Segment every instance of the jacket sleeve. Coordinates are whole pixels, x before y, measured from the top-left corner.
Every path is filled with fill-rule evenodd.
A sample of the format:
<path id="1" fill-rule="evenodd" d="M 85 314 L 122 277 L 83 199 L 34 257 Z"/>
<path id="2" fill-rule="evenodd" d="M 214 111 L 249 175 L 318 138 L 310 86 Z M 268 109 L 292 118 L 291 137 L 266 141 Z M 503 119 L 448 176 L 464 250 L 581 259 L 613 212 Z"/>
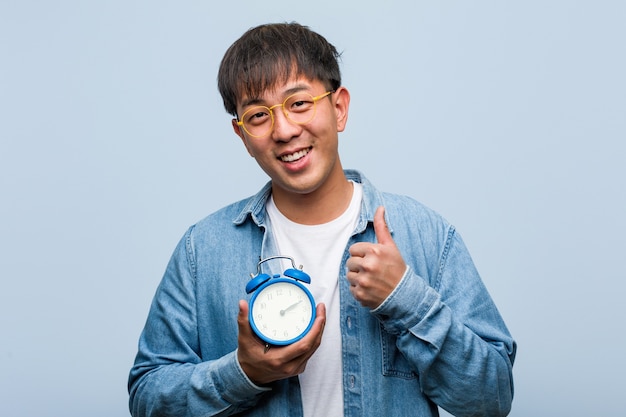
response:
<path id="1" fill-rule="evenodd" d="M 399 285 L 381 305 L 371 312 L 381 321 L 386 331 L 397 336 L 397 347 L 409 361 L 418 375 L 423 392 L 435 403 L 455 416 L 506 416 L 510 411 L 513 395 L 512 368 L 516 350 L 516 344 L 510 335 L 496 307 L 483 284 L 461 239 L 450 225 L 440 258 L 435 279 L 426 279 L 416 274 L 414 267 L 409 266 Z"/>
<path id="2" fill-rule="evenodd" d="M 195 279 L 192 260 L 185 246 L 189 238 L 189 232 L 178 246 L 169 263 L 152 303 L 145 327 L 140 337 L 137 356 L 130 372 L 128 385 L 130 397 L 129 406 L 132 416 L 137 417 L 159 416 L 165 417 L 229 415 L 250 407 L 256 403 L 260 395 L 268 390 L 257 386 L 248 379 L 238 363 L 236 350 L 218 358 L 204 360 L 200 355 L 196 308 Z"/>

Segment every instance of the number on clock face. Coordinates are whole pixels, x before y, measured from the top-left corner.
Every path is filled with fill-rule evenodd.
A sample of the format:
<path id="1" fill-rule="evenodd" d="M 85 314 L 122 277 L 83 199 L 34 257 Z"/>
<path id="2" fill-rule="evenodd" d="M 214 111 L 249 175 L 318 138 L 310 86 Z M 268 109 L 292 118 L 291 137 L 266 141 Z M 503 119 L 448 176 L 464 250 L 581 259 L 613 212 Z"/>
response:
<path id="1" fill-rule="evenodd" d="M 284 342 L 294 340 L 307 330 L 312 321 L 314 314 L 314 307 L 309 297 L 302 288 L 290 281 L 276 282 L 263 288 L 257 293 L 250 313 L 257 331 L 263 336 L 277 342 Z"/>

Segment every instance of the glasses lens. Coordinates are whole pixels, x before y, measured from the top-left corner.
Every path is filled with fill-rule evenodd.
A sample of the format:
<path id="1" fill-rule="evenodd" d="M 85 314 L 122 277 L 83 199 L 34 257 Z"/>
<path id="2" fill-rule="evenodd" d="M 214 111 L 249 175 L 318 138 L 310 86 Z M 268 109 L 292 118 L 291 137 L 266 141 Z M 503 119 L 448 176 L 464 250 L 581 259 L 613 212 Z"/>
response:
<path id="1" fill-rule="evenodd" d="M 287 98 L 284 103 L 284 111 L 288 118 L 295 123 L 300 124 L 306 123 L 312 120 L 315 114 L 315 101 L 313 97 L 306 93 L 297 93 Z"/>
<path id="2" fill-rule="evenodd" d="M 291 122 L 298 124 L 304 124 L 309 122 L 315 117 L 315 101 L 323 96 L 316 98 L 307 93 L 297 93 L 288 97 L 282 104 L 284 113 Z M 274 123 L 272 110 L 282 105 L 275 105 L 270 108 L 263 106 L 258 106 L 248 109 L 242 116 L 241 121 L 246 132 L 253 137 L 261 137 L 267 135 L 272 129 Z"/>
<path id="3" fill-rule="evenodd" d="M 253 136 L 263 136 L 272 128 L 273 117 L 269 108 L 262 106 L 258 106 L 248 109 L 242 116 L 243 126 L 248 133 Z"/>

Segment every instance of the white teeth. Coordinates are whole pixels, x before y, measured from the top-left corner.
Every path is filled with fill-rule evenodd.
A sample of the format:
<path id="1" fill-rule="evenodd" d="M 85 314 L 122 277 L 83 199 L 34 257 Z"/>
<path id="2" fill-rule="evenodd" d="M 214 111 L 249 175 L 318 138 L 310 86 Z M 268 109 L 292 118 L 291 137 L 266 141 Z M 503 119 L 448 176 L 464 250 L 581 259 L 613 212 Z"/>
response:
<path id="1" fill-rule="evenodd" d="M 309 149 L 304 149 L 302 150 L 289 155 L 285 155 L 279 158 L 283 161 L 286 162 L 292 162 L 297 160 L 305 156 L 309 151 Z"/>

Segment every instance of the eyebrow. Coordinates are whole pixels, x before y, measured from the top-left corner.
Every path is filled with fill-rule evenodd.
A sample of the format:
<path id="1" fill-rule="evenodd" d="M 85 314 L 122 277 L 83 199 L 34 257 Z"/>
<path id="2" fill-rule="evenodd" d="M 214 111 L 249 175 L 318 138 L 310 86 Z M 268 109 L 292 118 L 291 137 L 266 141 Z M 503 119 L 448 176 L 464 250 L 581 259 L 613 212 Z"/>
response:
<path id="1" fill-rule="evenodd" d="M 283 97 L 287 97 L 298 92 L 306 90 L 311 88 L 311 85 L 299 83 L 288 89 L 283 92 Z M 253 97 L 247 99 L 241 103 L 241 108 L 245 108 L 252 105 L 262 105 L 266 102 L 259 97 Z"/>

